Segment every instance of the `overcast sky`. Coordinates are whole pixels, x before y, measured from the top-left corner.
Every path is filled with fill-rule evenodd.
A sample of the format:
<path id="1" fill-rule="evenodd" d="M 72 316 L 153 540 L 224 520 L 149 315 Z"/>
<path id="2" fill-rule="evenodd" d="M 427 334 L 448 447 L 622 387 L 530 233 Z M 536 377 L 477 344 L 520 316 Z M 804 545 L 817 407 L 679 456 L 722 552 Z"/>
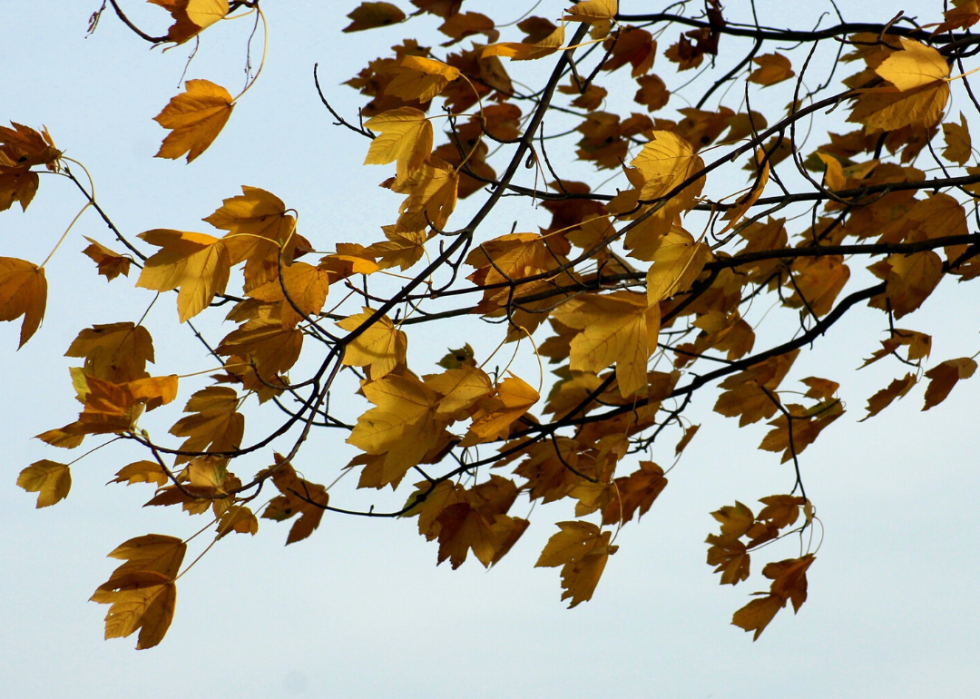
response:
<path id="1" fill-rule="evenodd" d="M 192 693 L 212 697 L 681 697 L 826 696 L 970 697 L 980 685 L 975 502 L 980 486 L 975 448 L 980 377 L 959 385 L 941 407 L 921 413 L 921 388 L 868 422 L 858 424 L 866 398 L 904 372 L 892 364 L 854 371 L 877 346 L 880 312 L 858 308 L 799 360 L 793 377 L 824 376 L 840 381 L 849 410 L 802 457 L 807 488 L 827 531 L 810 574 L 810 598 L 796 617 L 784 609 L 757 642 L 728 621 L 753 591 L 766 589 L 757 563 L 747 583 L 723 588 L 705 563 L 705 536 L 717 528 L 709 512 L 738 499 L 755 508 L 757 498 L 790 490 L 793 472 L 774 455 L 755 450 L 767 427 L 744 428 L 711 412 L 715 393 L 696 399 L 691 417 L 704 425 L 648 516 L 623 529 L 593 601 L 565 610 L 557 570 L 532 567 L 557 521 L 573 516 L 565 503 L 537 507 L 528 533 L 501 564 L 488 572 L 471 560 L 457 571 L 435 566 L 436 547 L 419 536 L 413 520 L 369 520 L 328 515 L 310 540 L 285 548 L 288 526 L 262 520 L 257 537 L 227 536 L 180 583 L 175 621 L 161 646 L 137 653 L 134 638 L 102 641 L 105 607 L 86 600 L 115 567 L 103 556 L 129 537 L 152 532 L 187 537 L 206 523 L 168 508 L 140 508 L 152 492 L 147 486 L 104 485 L 120 467 L 143 456 L 138 450 L 109 447 L 76 465 L 71 495 L 55 507 L 35 511 L 34 498 L 14 485 L 19 470 L 39 459 L 65 460 L 66 454 L 30 437 L 73 420 L 76 411 L 64 352 L 80 328 L 141 317 L 152 293 L 126 293 L 136 275 L 108 286 L 81 254 L 84 234 L 111 245 L 112 237 L 93 213 L 87 213 L 47 268 L 51 287 L 45 324 L 25 349 L 15 353 L 18 324 L 0 325 L 3 475 L 0 485 L 0 693 L 9 698 L 138 696 L 154 699 Z M 300 212 L 300 231 L 322 250 L 338 242 L 374 243 L 395 209 L 391 195 L 376 187 L 388 170 L 362 167 L 367 144 L 332 125 L 313 88 L 312 65 L 319 61 L 324 90 L 342 113 L 356 116 L 359 97 L 342 83 L 403 36 L 400 28 L 343 36 L 339 31 L 356 2 L 269 3 L 270 47 L 265 71 L 211 149 L 191 165 L 152 158 L 165 132 L 151 119 L 177 91 L 189 48 L 151 51 L 107 10 L 94 37 L 84 38 L 88 18 L 99 2 L 8 3 L 1 26 L 0 120 L 48 126 L 57 146 L 86 166 L 95 178 L 99 201 L 122 231 L 132 234 L 156 227 L 204 231 L 202 219 L 245 185 L 267 188 Z M 39 193 L 26 214 L 17 208 L 0 214 L 0 255 L 40 262 L 84 202 L 69 181 L 43 175 Z M 947 279 L 907 325 L 934 335 L 934 361 L 971 355 L 980 349 L 977 284 L 958 285 Z M 210 28 L 187 74 L 240 90 L 248 19 Z M 200 350 L 164 298 L 152 318 L 160 375 L 200 365 Z M 349 457 L 322 440 L 304 451 L 307 477 L 328 483 Z M 842 3 L 848 20 L 888 21 L 898 4 Z M 466 1 L 465 6 L 506 23 L 523 13 L 522 3 Z M 788 3 L 771 3 L 763 16 L 768 25 L 807 28 Z M 461 323 L 459 336 L 424 339 L 414 351 L 435 356 L 470 339 Z M 123 3 L 145 26 L 166 27 L 163 10 L 132 1 Z M 425 20 L 411 30 L 432 44 L 436 22 Z M 622 2 L 625 13 L 653 9 L 657 3 Z M 775 559 L 797 556 L 796 543 L 784 542 Z M 560 3 L 547 3 L 537 14 L 558 17 Z"/>

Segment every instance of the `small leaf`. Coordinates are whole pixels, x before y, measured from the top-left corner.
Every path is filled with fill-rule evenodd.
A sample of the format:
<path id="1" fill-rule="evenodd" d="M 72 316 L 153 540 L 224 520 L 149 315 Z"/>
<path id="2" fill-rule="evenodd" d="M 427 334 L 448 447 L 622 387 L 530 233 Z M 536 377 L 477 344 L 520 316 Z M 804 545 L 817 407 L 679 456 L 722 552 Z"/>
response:
<path id="1" fill-rule="evenodd" d="M 346 16 L 353 21 L 341 31 L 349 33 L 400 23 L 406 19 L 404 12 L 396 6 L 387 2 L 363 2 Z"/>
<path id="2" fill-rule="evenodd" d="M 64 464 L 47 460 L 41 460 L 22 470 L 17 480 L 17 485 L 29 492 L 36 492 L 38 495 L 36 507 L 39 508 L 53 505 L 66 497 L 71 487 L 71 476 L 69 466 Z"/>
<path id="3" fill-rule="evenodd" d="M 174 97 L 155 119 L 162 127 L 173 131 L 164 140 L 155 157 L 177 159 L 186 153 L 189 164 L 209 147 L 227 123 L 234 106 L 232 98 L 225 88 L 205 80 L 188 80 L 185 85 L 186 91 Z"/>

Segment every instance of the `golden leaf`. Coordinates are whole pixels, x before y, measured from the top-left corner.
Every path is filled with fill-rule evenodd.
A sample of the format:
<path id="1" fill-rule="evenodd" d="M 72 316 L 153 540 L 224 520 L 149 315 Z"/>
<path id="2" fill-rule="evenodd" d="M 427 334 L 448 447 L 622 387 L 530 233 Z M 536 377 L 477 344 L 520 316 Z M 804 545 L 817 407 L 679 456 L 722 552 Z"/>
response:
<path id="1" fill-rule="evenodd" d="M 0 321 L 12 321 L 24 315 L 21 329 L 19 347 L 23 346 L 37 330 L 43 318 L 46 306 L 47 284 L 44 269 L 26 261 L 14 258 L 0 257 Z"/>
<path id="2" fill-rule="evenodd" d="M 618 0 L 585 0 L 576 4 L 567 10 L 569 14 L 562 18 L 566 21 L 575 21 L 592 23 L 611 19 L 618 13 Z"/>
<path id="3" fill-rule="evenodd" d="M 942 152 L 943 157 L 962 166 L 972 157 L 972 143 L 968 125 L 964 115 L 960 112 L 960 123 L 943 123 L 943 133 L 946 146 Z"/>
<path id="4" fill-rule="evenodd" d="M 227 248 L 221 240 L 205 234 L 162 229 L 155 229 L 138 235 L 145 241 L 162 249 L 146 261 L 136 286 L 162 292 L 179 288 L 177 303 L 180 322 L 188 320 L 208 307 L 215 295 L 224 292 L 229 278 L 231 262 Z"/>
<path id="5" fill-rule="evenodd" d="M 17 485 L 28 492 L 38 492 L 36 507 L 39 508 L 53 505 L 66 497 L 71 487 L 71 477 L 69 465 L 47 460 L 41 460 L 22 470 L 17 478 Z"/>
<path id="6" fill-rule="evenodd" d="M 176 436 L 186 438 L 180 448 L 182 451 L 201 452 L 207 451 L 218 452 L 228 452 L 237 450 L 240 446 L 244 430 L 244 416 L 237 411 L 238 395 L 234 389 L 218 386 L 211 386 L 193 393 L 183 412 L 192 414 L 181 419 L 171 428 L 170 433 Z M 191 456 L 176 456 L 175 464 L 191 460 Z"/>
<path id="7" fill-rule="evenodd" d="M 606 295 L 584 295 L 570 300 L 551 313 L 563 325 L 582 331 L 571 341 L 570 368 L 575 371 L 599 372 L 615 362 L 620 394 L 626 398 L 647 384 L 647 363 L 656 346 L 660 328 L 660 311 L 658 303 L 649 304 L 646 296 L 625 291 L 619 291 Z"/>
<path id="8" fill-rule="evenodd" d="M 438 61 L 419 56 L 409 55 L 403 58 L 400 63 L 400 70 L 392 71 L 394 76 L 385 88 L 385 94 L 394 95 L 407 101 L 416 100 L 420 102 L 427 102 L 440 93 L 451 82 L 457 79 L 460 74 L 459 69 Z"/>
<path id="9" fill-rule="evenodd" d="M 127 276 L 129 271 L 132 260 L 102 245 L 91 238 L 85 237 L 90 243 L 82 252 L 93 260 L 98 266 L 98 273 L 106 277 L 109 282 L 120 275 Z"/>
<path id="10" fill-rule="evenodd" d="M 364 127 L 382 132 L 372 140 L 364 164 L 384 164 L 396 162 L 397 181 L 403 181 L 422 166 L 431 153 L 433 141 L 433 130 L 432 125 L 423 112 L 412 107 L 402 107 L 381 113 L 365 122 Z"/>
<path id="11" fill-rule="evenodd" d="M 482 50 L 481 57 L 486 58 L 494 56 L 503 56 L 517 61 L 538 59 L 556 52 L 563 46 L 565 40 L 564 31 L 564 25 L 558 27 L 549 35 L 533 43 L 523 43 L 507 42 L 491 44 Z"/>
<path id="12" fill-rule="evenodd" d="M 370 367 L 370 375 L 372 380 L 380 379 L 390 373 L 399 365 L 404 365 L 406 360 L 407 338 L 403 332 L 395 327 L 387 316 L 383 316 L 347 345 L 343 357 L 343 363 L 348 366 Z M 375 312 L 369 308 L 364 308 L 362 313 L 350 316 L 338 322 L 338 326 L 345 330 L 354 331 L 367 321 Z"/>
<path id="13" fill-rule="evenodd" d="M 120 384 L 149 376 L 145 369 L 147 361 L 154 362 L 154 350 L 151 336 L 144 326 L 136 326 L 132 321 L 105 325 L 98 325 L 82 330 L 71 344 L 64 356 L 84 358 L 84 373 L 99 379 Z"/>
<path id="14" fill-rule="evenodd" d="M 203 30 L 225 17 L 229 11 L 229 0 L 148 0 L 148 2 L 162 7 L 170 13 L 176 22 L 168 30 L 168 39 L 177 44 L 183 43 L 199 34 Z"/>
<path id="15" fill-rule="evenodd" d="M 191 162 L 207 149 L 225 126 L 234 107 L 231 95 L 222 87 L 206 80 L 190 80 L 185 83 L 186 91 L 174 97 L 155 119 L 163 128 L 173 131 L 164 140 L 155 157 L 177 159 L 187 152 L 187 163 Z"/>
<path id="16" fill-rule="evenodd" d="M 756 56 L 751 60 L 759 66 L 746 80 L 765 86 L 769 86 L 793 77 L 795 73 L 788 58 L 777 52 Z"/>

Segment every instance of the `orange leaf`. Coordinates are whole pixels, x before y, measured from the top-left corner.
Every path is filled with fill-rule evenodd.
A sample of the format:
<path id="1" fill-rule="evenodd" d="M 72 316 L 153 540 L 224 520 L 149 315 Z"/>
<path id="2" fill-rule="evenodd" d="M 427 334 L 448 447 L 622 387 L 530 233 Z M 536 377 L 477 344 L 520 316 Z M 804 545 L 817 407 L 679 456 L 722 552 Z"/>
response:
<path id="1" fill-rule="evenodd" d="M 231 95 L 222 87 L 206 80 L 188 80 L 185 85 L 186 91 L 174 97 L 155 119 L 163 127 L 172 131 L 165 139 L 155 157 L 177 159 L 187 152 L 187 163 L 191 162 L 207 149 L 225 126 L 234 107 Z"/>
<path id="2" fill-rule="evenodd" d="M 905 377 L 893 380 L 887 387 L 879 391 L 869 398 L 867 408 L 868 414 L 860 421 L 862 422 L 877 414 L 882 410 L 893 402 L 896 398 L 903 397 L 917 382 L 916 374 L 908 373 Z"/>
<path id="3" fill-rule="evenodd" d="M 43 318 L 46 306 L 47 284 L 44 269 L 29 262 L 14 258 L 0 257 L 0 321 L 12 321 L 19 317 L 24 316 L 21 329 L 19 347 L 23 346 L 37 330 Z"/>
<path id="4" fill-rule="evenodd" d="M 385 88 L 385 94 L 394 95 L 408 101 L 415 100 L 426 102 L 439 94 L 451 82 L 459 77 L 460 73 L 459 69 L 438 61 L 418 56 L 408 55 L 403 58 L 400 64 L 400 70 L 392 70 L 394 76 Z"/>
<path id="5" fill-rule="evenodd" d="M 767 627 L 778 611 L 784 607 L 786 600 L 776 595 L 771 594 L 751 601 L 733 614 L 732 624 L 738 626 L 746 631 L 754 631 L 753 641 L 757 640 L 763 630 Z"/>
<path id="6" fill-rule="evenodd" d="M 574 21 L 592 23 L 611 19 L 617 14 L 618 8 L 618 0 L 585 0 L 576 4 L 567 10 L 569 14 L 562 18 L 566 21 Z"/>

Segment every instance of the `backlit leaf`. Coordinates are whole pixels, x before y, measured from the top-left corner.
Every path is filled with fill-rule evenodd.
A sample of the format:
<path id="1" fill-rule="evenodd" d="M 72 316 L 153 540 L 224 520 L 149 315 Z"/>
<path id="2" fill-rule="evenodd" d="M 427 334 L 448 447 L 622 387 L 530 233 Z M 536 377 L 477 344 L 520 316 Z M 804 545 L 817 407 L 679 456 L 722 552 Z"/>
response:
<path id="1" fill-rule="evenodd" d="M 224 127 L 230 117 L 233 108 L 232 97 L 224 88 L 208 80 L 188 80 L 185 85 L 186 91 L 174 97 L 155 119 L 163 128 L 173 131 L 164 140 L 155 157 L 177 159 L 186 153 L 188 163 L 194 160 L 209 147 Z"/>

